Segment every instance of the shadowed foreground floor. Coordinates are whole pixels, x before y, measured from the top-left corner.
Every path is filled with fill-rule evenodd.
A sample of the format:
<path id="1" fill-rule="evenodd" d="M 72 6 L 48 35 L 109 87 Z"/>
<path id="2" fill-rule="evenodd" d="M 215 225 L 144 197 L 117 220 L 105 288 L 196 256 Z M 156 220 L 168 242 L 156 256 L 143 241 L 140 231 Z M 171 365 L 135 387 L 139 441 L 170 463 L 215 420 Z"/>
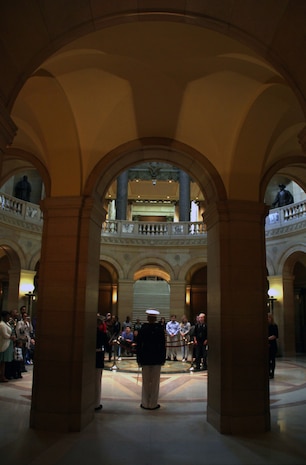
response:
<path id="1" fill-rule="evenodd" d="M 287 359 L 278 359 L 274 380 L 270 380 L 271 420 L 271 432 L 254 436 L 235 437 L 220 435 L 206 420 L 207 394 L 207 372 L 189 372 L 190 364 L 178 362 L 167 362 L 162 372 L 160 391 L 160 410 L 146 411 L 139 407 L 141 391 L 141 374 L 134 359 L 125 360 L 117 363 L 118 370 L 111 370 L 113 363 L 108 363 L 103 375 L 102 388 L 103 409 L 95 414 L 95 420 L 80 433 L 61 434 L 36 431 L 28 428 L 32 379 L 32 366 L 22 379 L 0 385 L 0 454 L 5 465 L 98 465 L 112 465 L 116 463 L 147 465 L 204 465 L 237 465 L 241 464 L 256 465 L 306 465 L 306 356 Z"/>

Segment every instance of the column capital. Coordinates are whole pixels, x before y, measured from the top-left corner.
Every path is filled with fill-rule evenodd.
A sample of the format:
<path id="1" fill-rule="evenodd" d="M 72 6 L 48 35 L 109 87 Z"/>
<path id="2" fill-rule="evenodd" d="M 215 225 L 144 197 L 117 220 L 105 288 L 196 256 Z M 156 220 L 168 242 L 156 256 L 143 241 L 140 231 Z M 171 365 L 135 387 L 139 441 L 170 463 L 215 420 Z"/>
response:
<path id="1" fill-rule="evenodd" d="M 269 211 L 269 207 L 262 202 L 258 202 L 242 200 L 227 200 L 209 204 L 205 210 L 203 217 L 203 220 L 207 226 L 208 229 L 220 221 L 227 222 L 244 221 L 258 223 L 259 219 L 264 227 L 266 217 Z"/>
<path id="2" fill-rule="evenodd" d="M 302 148 L 304 153 L 306 153 L 306 125 L 299 133 L 297 137 L 298 137 L 298 141 L 300 144 Z"/>
<path id="3" fill-rule="evenodd" d="M 40 206 L 44 214 L 44 219 L 52 217 L 61 217 L 59 216 L 67 217 L 71 217 L 80 216 L 80 211 L 83 211 L 83 215 L 92 215 L 95 220 L 100 224 L 105 220 L 107 212 L 103 207 L 101 202 L 93 197 L 79 196 L 69 196 L 65 197 L 48 197 L 41 201 Z"/>
<path id="4" fill-rule="evenodd" d="M 7 146 L 11 145 L 12 142 L 17 132 L 17 127 L 11 118 L 7 110 L 1 101 L 0 102 L 0 151 L 4 151 Z"/>

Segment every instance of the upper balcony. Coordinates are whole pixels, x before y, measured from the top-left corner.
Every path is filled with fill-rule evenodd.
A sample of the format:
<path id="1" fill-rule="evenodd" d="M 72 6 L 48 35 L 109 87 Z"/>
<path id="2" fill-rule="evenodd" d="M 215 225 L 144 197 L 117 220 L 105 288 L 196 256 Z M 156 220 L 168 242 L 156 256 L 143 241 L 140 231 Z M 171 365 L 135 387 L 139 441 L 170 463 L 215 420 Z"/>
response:
<path id="1" fill-rule="evenodd" d="M 42 210 L 41 212 L 39 205 L 17 199 L 18 198 L 0 192 L 0 222 L 5 224 L 23 229 L 31 230 L 33 232 L 37 232 L 41 234 L 42 230 L 43 220 Z"/>
<path id="2" fill-rule="evenodd" d="M 207 239 L 206 226 L 203 222 L 151 222 L 119 220 L 106 220 L 102 225 L 101 242 L 108 243 L 114 242 L 127 243 L 133 243 L 141 245 L 151 245 L 153 240 L 155 244 L 169 245 L 169 241 L 175 244 L 188 242 L 189 245 L 194 244 L 198 245 L 202 244 L 206 244 Z"/>
<path id="3" fill-rule="evenodd" d="M 141 222 L 125 220 L 107 220 L 102 224 L 101 235 L 101 242 L 107 243 L 116 242 L 114 243 L 123 242 L 145 243 L 173 241 L 177 243 L 180 241 L 189 242 L 197 245 L 206 244 L 207 235 L 206 226 L 203 222 Z M 0 222 L 5 224 L 39 233 L 42 233 L 43 215 L 38 205 L 23 201 L 16 198 L 0 192 Z M 266 219 L 266 238 L 281 236 L 287 234 L 299 234 L 306 229 L 306 200 L 294 203 L 284 207 L 271 209 Z"/>
<path id="4" fill-rule="evenodd" d="M 266 219 L 266 224 L 265 229 L 266 235 L 266 239 L 273 237 L 278 237 L 284 235 L 296 234 L 305 233 L 306 225 L 306 199 L 283 207 L 271 209 Z"/>

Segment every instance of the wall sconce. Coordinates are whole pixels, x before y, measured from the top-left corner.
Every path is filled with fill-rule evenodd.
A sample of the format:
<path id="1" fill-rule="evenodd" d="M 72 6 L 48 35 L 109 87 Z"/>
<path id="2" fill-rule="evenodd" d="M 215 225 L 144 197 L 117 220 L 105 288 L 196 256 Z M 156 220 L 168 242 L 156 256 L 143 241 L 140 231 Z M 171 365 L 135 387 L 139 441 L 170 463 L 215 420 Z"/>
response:
<path id="1" fill-rule="evenodd" d="M 191 306 L 190 305 L 191 295 L 191 287 L 190 285 L 186 285 L 185 296 L 185 302 L 187 307 Z"/>
<path id="2" fill-rule="evenodd" d="M 34 289 L 34 286 L 32 282 L 28 282 L 24 280 L 20 283 L 20 287 L 19 290 L 20 294 L 33 293 Z"/>
<path id="3" fill-rule="evenodd" d="M 114 285 L 112 289 L 112 303 L 114 306 L 117 302 L 118 295 L 117 294 L 117 286 Z"/>
<path id="4" fill-rule="evenodd" d="M 276 294 L 275 290 L 271 288 L 271 289 L 268 290 L 269 299 L 268 297 L 269 309 L 270 313 L 274 314 L 273 313 L 274 309 L 274 302 L 278 300 L 275 298 L 275 294 Z"/>

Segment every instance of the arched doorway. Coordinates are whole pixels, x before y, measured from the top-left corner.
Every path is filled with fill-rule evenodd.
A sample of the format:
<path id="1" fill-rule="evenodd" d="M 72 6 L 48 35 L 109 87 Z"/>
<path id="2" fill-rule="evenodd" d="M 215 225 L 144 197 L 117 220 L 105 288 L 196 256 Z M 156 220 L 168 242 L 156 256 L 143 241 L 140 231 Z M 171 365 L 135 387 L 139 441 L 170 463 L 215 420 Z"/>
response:
<path id="1" fill-rule="evenodd" d="M 298 260 L 294 266 L 293 272 L 294 276 L 294 288 L 295 306 L 294 310 L 295 324 L 295 345 L 297 353 L 306 353 L 306 265 L 305 258 L 303 255 L 300 260 Z"/>
<path id="2" fill-rule="evenodd" d="M 267 380 L 255 362 L 264 357 L 264 352 L 258 353 L 257 340 L 263 336 L 263 320 L 257 315 L 265 306 L 262 298 L 263 278 L 263 206 L 257 201 L 261 174 L 280 153 L 267 153 L 266 147 L 276 147 L 275 127 L 285 127 L 279 121 L 281 108 L 280 85 L 274 92 L 273 83 L 281 80 L 279 75 L 256 54 L 231 40 L 225 42 L 221 33 L 206 29 L 183 22 L 179 12 L 177 25 L 172 14 L 171 21 L 147 21 L 142 24 L 140 16 L 135 29 L 130 17 L 114 28 L 106 27 L 107 40 L 97 40 L 98 30 L 93 43 L 106 45 L 107 50 L 90 52 L 91 62 L 80 44 L 70 44 L 45 63 L 26 83 L 13 115 L 21 125 L 16 144 L 31 142 L 33 153 L 39 152 L 52 174 L 51 197 L 44 203 L 45 221 L 42 265 L 43 301 L 46 309 L 44 332 L 45 340 L 51 337 L 47 327 L 49 310 L 55 307 L 54 293 L 60 291 L 63 316 L 70 333 L 60 334 L 64 356 L 63 365 L 70 375 L 69 380 L 63 369 L 64 402 L 69 402 L 69 412 L 78 412 L 77 421 L 68 427 L 80 428 L 89 417 L 90 401 L 84 398 L 84 376 L 77 378 L 75 365 L 69 366 L 70 359 L 89 362 L 89 352 L 90 304 L 93 313 L 98 280 L 98 271 L 95 260 L 99 257 L 97 228 L 88 220 L 95 200 L 104 198 L 106 186 L 125 169 L 142 159 L 153 160 L 157 157 L 145 152 L 153 146 L 166 146 L 169 153 L 159 158 L 174 163 L 198 179 L 207 199 L 208 249 L 208 281 L 211 334 L 218 347 L 213 354 L 209 412 L 210 421 L 223 432 L 243 431 L 247 428 L 266 430 L 268 421 Z M 34 424 L 40 426 L 45 413 L 55 428 L 54 418 L 47 414 L 52 407 L 63 417 L 64 405 L 44 404 L 42 396 L 33 395 Z M 241 328 L 251 321 L 258 330 L 249 344 L 254 353 L 247 355 L 252 365 L 241 354 Z M 171 57 L 177 57 L 177 39 L 183 39 L 183 53 L 191 66 L 186 67 L 180 52 L 175 75 Z M 242 366 L 237 366 L 237 359 L 249 371 L 243 383 L 235 384 Z M 248 405 L 248 394 L 254 393 L 254 386 L 259 387 L 255 399 L 261 399 L 260 405 Z M 22 117 L 30 107 L 32 139 L 28 136 L 27 123 Z M 273 112 L 268 129 L 262 121 L 267 107 Z M 215 46 L 213 55 L 211 49 L 199 60 L 199 54 L 212 42 Z M 50 123 L 51 107 L 60 120 L 56 126 Z M 170 36 L 174 39 L 165 48 L 163 42 L 157 47 L 156 42 Z M 42 381 L 43 397 L 47 399 L 48 379 Z M 77 383 L 75 397 L 70 396 L 71 379 Z M 84 77 L 91 77 L 96 86 L 84 86 Z M 130 47 L 131 41 L 122 41 L 122 35 L 145 48 Z M 106 66 L 97 79 L 99 65 L 106 57 Z M 253 282 L 248 279 L 250 264 L 255 267 Z M 133 53 L 122 53 L 122 44 L 129 46 Z M 99 171 L 87 183 L 88 177 L 99 164 Z M 46 358 L 47 349 L 41 346 L 41 359 Z M 76 80 L 71 81 L 72 68 L 77 70 Z M 169 16 L 160 11 L 161 18 L 168 20 Z M 51 247 L 56 237 L 58 250 Z M 88 69 L 95 69 L 94 75 L 88 76 Z M 109 89 L 100 82 L 112 82 Z M 273 141 L 268 137 L 257 137 L 273 133 Z M 92 42 L 88 36 L 86 40 L 92 50 Z M 208 62 L 213 64 L 213 69 L 207 70 Z M 35 99 L 39 93 L 47 99 Z M 103 216 L 99 211 L 97 225 Z M 64 175 L 69 172 L 69 185 Z M 88 99 L 85 91 L 93 92 Z M 61 276 L 55 272 L 64 268 Z M 231 366 L 227 372 L 222 366 Z M 69 70 L 69 57 L 73 65 Z M 253 36 L 248 39 L 253 46 Z M 126 34 L 115 34 L 118 30 Z"/>
<path id="3" fill-rule="evenodd" d="M 207 297 L 207 266 L 203 266 L 193 272 L 190 281 L 190 320 L 194 323 L 196 319 L 196 315 L 202 312 L 208 316 Z"/>

